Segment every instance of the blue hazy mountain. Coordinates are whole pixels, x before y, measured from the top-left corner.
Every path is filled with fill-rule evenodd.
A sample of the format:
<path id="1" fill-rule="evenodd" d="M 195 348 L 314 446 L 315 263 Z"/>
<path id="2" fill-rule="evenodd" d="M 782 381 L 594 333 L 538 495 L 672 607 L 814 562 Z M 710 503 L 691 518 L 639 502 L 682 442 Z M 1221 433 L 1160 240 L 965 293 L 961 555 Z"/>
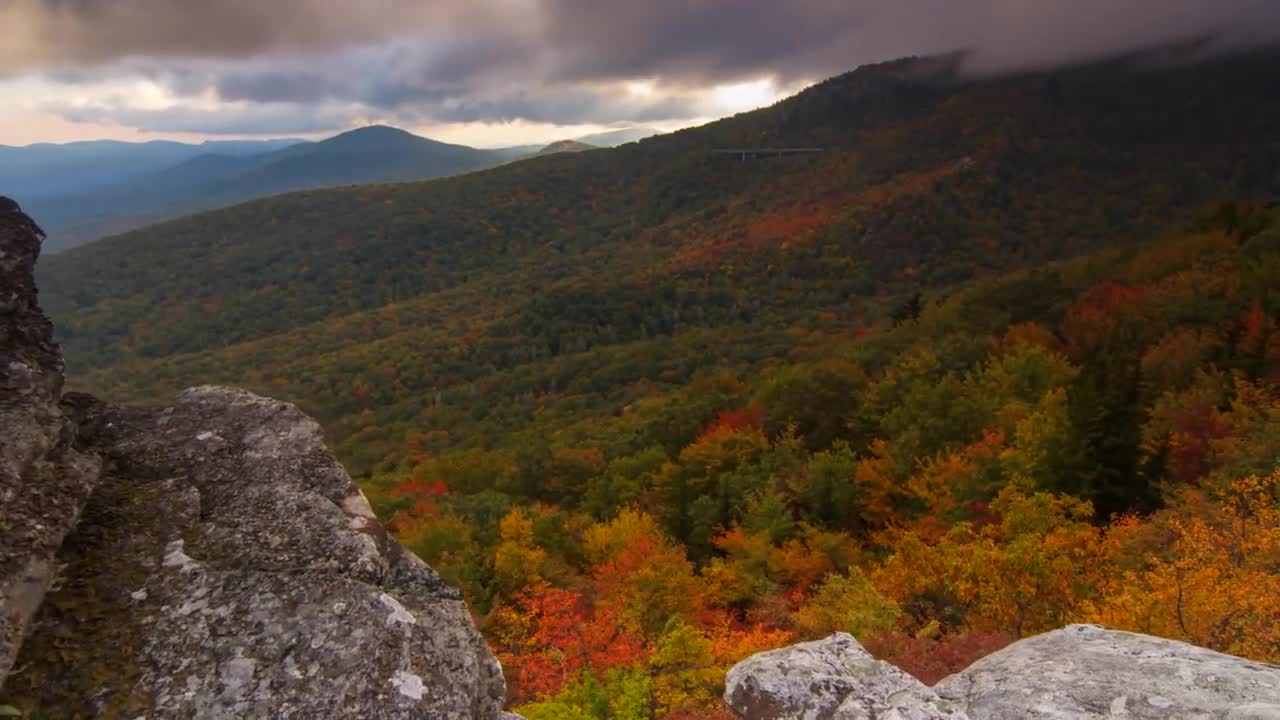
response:
<path id="1" fill-rule="evenodd" d="M 199 145 L 159 142 L 134 145 L 108 142 L 75 143 L 70 152 L 64 144 L 0 150 L 0 164 L 5 164 L 5 151 L 27 151 L 16 171 L 0 173 L 0 191 L 12 195 L 40 220 L 49 236 L 46 246 L 50 251 L 68 248 L 101 237 L 191 212 L 224 206 L 256 197 L 313 188 L 425 179 L 453 175 L 495 165 L 524 153 L 517 149 L 485 150 L 434 141 L 396 128 L 374 125 L 346 132 L 319 142 L 276 141 L 272 144 L 237 142 L 213 142 Z M 93 177 L 77 186 L 65 179 L 77 172 Z M 21 172 L 36 180 L 23 180 Z"/>
<path id="2" fill-rule="evenodd" d="M 593 134 L 575 138 L 577 142 L 597 147 L 614 147 L 660 134 L 662 133 L 656 129 L 640 126 Z"/>
<path id="3" fill-rule="evenodd" d="M 0 145 L 0 189 L 15 195 L 39 196 L 82 192 L 154 172 L 203 154 L 212 153 L 234 156 L 254 155 L 274 151 L 301 142 L 291 139 L 260 141 L 214 141 L 196 144 L 161 141 L 138 143 L 102 140 L 57 144 L 43 143 L 17 147 Z"/>

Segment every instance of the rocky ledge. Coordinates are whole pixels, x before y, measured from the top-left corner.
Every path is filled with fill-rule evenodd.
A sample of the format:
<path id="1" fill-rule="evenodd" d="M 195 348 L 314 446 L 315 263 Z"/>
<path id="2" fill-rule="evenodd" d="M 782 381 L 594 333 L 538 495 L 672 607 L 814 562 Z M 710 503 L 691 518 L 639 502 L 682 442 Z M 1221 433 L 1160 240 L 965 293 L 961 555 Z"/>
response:
<path id="1" fill-rule="evenodd" d="M 291 405 L 230 388 L 202 387 L 185 391 L 170 408 L 150 409 L 115 408 L 86 395 L 62 394 L 62 358 L 38 305 L 32 275 L 41 237 L 39 228 L 8 199 L 0 198 L 0 684 L 0 702 L 37 717 L 150 717 L 155 718 L 328 717 L 494 719 L 501 717 L 506 688 L 499 666 L 474 626 L 459 592 L 388 536 L 351 480 L 323 442 L 318 424 Z"/>
<path id="2" fill-rule="evenodd" d="M 852 636 L 840 633 L 826 639 L 753 655 L 733 668 L 727 677 L 725 699 L 744 720 L 1095 720 L 1124 718 L 1134 720 L 1280 720 L 1280 667 L 1252 662 L 1179 642 L 1089 625 L 1075 625 L 1014 643 L 929 688 L 892 665 L 872 658 Z"/>

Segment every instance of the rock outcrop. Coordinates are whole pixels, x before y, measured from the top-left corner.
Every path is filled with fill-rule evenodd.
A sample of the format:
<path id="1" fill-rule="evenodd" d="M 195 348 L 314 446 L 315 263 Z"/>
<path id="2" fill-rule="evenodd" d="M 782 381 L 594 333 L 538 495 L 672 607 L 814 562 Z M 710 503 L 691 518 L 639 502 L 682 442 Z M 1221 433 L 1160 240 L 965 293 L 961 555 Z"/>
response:
<path id="1" fill-rule="evenodd" d="M 294 406 L 234 389 L 205 386 L 188 390 L 166 409 L 115 408 L 86 395 L 61 396 L 62 360 L 35 301 L 31 272 L 39 246 L 38 229 L 9 200 L 0 205 L 0 317 L 5 334 L 0 337 L 0 562 L 4 626 L 0 626 L 0 701 L 42 717 L 206 718 L 293 717 L 500 719 L 506 689 L 500 668 L 475 628 L 460 593 L 388 536 L 353 483 L 323 442 L 319 426 Z"/>
<path id="2" fill-rule="evenodd" d="M 965 715 L 942 703 L 933 691 L 897 667 L 875 659 L 849 634 L 837 633 L 824 640 L 809 642 L 757 654 L 736 665 L 727 676 L 725 699 L 740 716 L 754 720 L 889 720 L 969 720 Z"/>
<path id="3" fill-rule="evenodd" d="M 1181 642 L 1089 625 L 1074 625 L 1014 643 L 938 683 L 934 688 L 938 695 L 967 710 L 971 717 L 992 720 L 1067 720 L 1101 718 L 1217 720 L 1280 720 L 1280 667 L 1253 662 Z"/>
<path id="4" fill-rule="evenodd" d="M 928 688 L 889 664 L 873 660 L 853 638 L 844 634 L 752 656 L 730 670 L 726 685 L 726 700 L 743 720 L 1100 720 L 1111 717 L 1135 720 L 1280 720 L 1280 667 L 1252 662 L 1179 642 L 1089 625 L 1075 625 L 1017 642 Z"/>
<path id="5" fill-rule="evenodd" d="M 55 554 L 79 517 L 97 477 L 97 458 L 77 452 L 72 446 L 74 429 L 59 406 L 63 380 L 63 360 L 52 336 L 53 328 L 36 303 L 33 272 L 43 234 L 11 199 L 0 197 L 0 681 L 7 675 L 32 619 L 55 576 Z"/>

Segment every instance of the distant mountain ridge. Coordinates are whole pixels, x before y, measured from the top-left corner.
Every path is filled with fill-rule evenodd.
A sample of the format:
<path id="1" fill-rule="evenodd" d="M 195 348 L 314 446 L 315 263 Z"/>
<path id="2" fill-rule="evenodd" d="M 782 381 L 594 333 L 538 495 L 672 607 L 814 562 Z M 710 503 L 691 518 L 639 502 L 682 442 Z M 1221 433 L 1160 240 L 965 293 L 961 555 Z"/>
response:
<path id="1" fill-rule="evenodd" d="M 77 192 L 157 171 L 203 154 L 213 153 L 237 156 L 258 154 L 278 150 L 304 141 L 295 138 L 258 141 L 209 141 L 193 144 L 161 140 L 138 143 L 107 140 L 80 141 L 62 144 L 40 143 L 23 146 L 0 145 L 0 187 L 16 194 L 31 197 Z"/>
<path id="2" fill-rule="evenodd" d="M 7 192 L 40 218 L 50 236 L 45 251 L 53 252 L 185 214 L 228 205 L 261 196 L 312 188 L 430 179 L 467 172 L 541 154 L 617 146 L 659 133 L 648 127 L 625 128 L 553 143 L 555 151 L 538 144 L 485 149 L 434 141 L 394 127 L 375 125 L 348 131 L 321 141 L 294 139 L 207 141 L 197 144 L 160 140 L 138 143 L 107 140 L 81 141 L 61 144 L 39 143 L 20 147 L 0 145 L 0 192 Z"/>
<path id="3" fill-rule="evenodd" d="M 578 142 L 598 147 L 614 147 L 644 139 L 661 134 L 661 131 L 649 127 L 639 126 L 592 134 L 575 138 L 573 139 Z"/>
<path id="4" fill-rule="evenodd" d="M 10 192 L 41 218 L 49 235 L 48 250 L 57 250 L 171 217 L 267 195 L 314 188 L 427 179 L 461 173 L 499 164 L 512 156 L 501 150 L 485 150 L 430 140 L 393 127 L 371 126 L 352 130 L 318 142 L 279 141 L 270 143 L 213 142 L 198 146 L 162 142 L 147 146 L 146 159 L 129 158 L 129 171 L 104 175 L 104 182 L 73 192 L 38 192 L 29 184 L 0 176 L 0 185 L 12 185 Z M 106 151 L 96 162 L 111 167 L 113 153 Z M 109 143 L 101 144 L 118 155 L 125 149 Z M 49 154 L 56 154 L 64 146 L 49 146 Z M 208 150 L 193 153 L 192 147 Z"/>

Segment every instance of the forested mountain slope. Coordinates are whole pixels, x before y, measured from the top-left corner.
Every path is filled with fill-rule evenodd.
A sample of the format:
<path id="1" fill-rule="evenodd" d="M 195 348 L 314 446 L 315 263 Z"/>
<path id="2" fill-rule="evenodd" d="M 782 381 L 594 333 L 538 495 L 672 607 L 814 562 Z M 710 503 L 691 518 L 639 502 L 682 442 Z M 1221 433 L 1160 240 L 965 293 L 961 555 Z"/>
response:
<path id="1" fill-rule="evenodd" d="M 860 69 L 765 110 L 612 150 L 551 155 L 443 181 L 292 194 L 167 223 L 50 258 L 41 283 L 80 387 L 118 398 L 156 398 L 195 382 L 230 382 L 293 400 L 323 419 L 347 466 L 402 541 L 465 590 L 504 666 L 519 711 L 532 720 L 719 719 L 724 670 L 751 652 L 844 630 L 929 683 L 1016 638 L 1081 620 L 1152 633 L 1263 661 L 1280 662 L 1280 510 L 1280 213 L 1271 201 L 1280 189 L 1280 54 L 1261 53 L 1189 65 L 1146 56 L 1048 73 L 974 80 L 955 74 L 956 59 L 911 60 Z M 816 155 L 714 154 L 717 148 L 822 147 Z"/>
<path id="2" fill-rule="evenodd" d="M 626 384 L 666 374 L 677 382 L 725 357 L 769 358 L 786 326 L 818 324 L 825 313 L 875 316 L 917 287 L 941 287 L 1152 234 L 1214 198 L 1268 194 L 1280 188 L 1280 91 L 1276 54 L 1258 54 L 1192 65 L 1157 63 L 1147 56 L 1048 73 L 973 80 L 957 74 L 957 59 L 904 60 L 866 68 L 820 84 L 774 107 L 612 150 L 545 157 L 436 182 L 295 193 L 162 224 L 51 257 L 42 265 L 42 287 L 78 381 L 107 394 L 150 399 L 196 380 L 234 381 L 296 400 L 333 425 L 340 441 L 365 428 L 397 447 L 402 430 L 441 422 L 457 412 L 513 413 L 512 426 L 606 365 L 589 394 L 615 403 Z M 818 155 L 741 158 L 710 153 L 715 147 L 814 146 L 826 149 Z M 489 388 L 482 410 L 452 408 Z M 631 342 L 627 363 L 600 360 Z"/>

